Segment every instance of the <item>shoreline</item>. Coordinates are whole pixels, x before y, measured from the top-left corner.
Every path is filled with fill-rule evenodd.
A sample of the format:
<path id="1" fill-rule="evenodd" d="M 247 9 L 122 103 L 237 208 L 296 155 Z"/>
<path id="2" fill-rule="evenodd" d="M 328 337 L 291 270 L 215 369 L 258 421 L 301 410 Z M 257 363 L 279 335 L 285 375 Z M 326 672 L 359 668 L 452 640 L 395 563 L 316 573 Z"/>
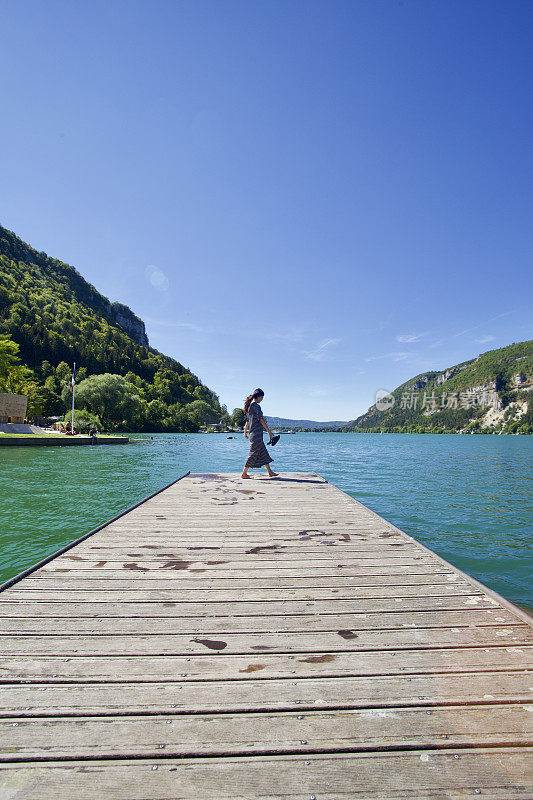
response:
<path id="1" fill-rule="evenodd" d="M 87 435 L 79 434 L 73 437 L 62 434 L 10 434 L 0 433 L 0 446 L 88 446 L 92 444 L 91 439 Z M 293 433 L 304 434 L 335 434 L 380 435 L 384 434 L 410 436 L 433 436 L 470 435 L 495 437 L 499 434 L 476 432 L 469 434 L 456 431 L 428 432 L 373 431 L 342 431 L 320 430 L 301 430 Z M 135 441 L 145 441 L 146 437 L 172 435 L 196 435 L 203 434 L 202 430 L 197 432 L 185 431 L 158 431 L 154 432 L 135 431 L 116 435 L 98 435 L 96 444 L 128 444 Z M 530 436 L 533 434 L 519 433 L 502 433 L 503 436 Z M 141 437 L 136 439 L 130 437 Z M 225 434 L 225 431 L 218 434 Z M 282 437 L 285 432 L 281 432 Z"/>

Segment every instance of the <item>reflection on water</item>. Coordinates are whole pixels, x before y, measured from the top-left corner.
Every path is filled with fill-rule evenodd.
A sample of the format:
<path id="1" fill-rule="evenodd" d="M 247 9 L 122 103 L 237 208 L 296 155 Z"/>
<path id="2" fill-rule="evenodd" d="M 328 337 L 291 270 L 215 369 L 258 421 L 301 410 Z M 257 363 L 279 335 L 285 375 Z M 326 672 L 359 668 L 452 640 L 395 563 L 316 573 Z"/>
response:
<path id="1" fill-rule="evenodd" d="M 520 605 L 533 606 L 531 511 L 531 462 L 533 438 L 522 436 L 396 435 L 310 434 L 283 436 L 272 452 L 275 471 L 315 471 L 444 557 Z M 87 448 L 0 448 L 0 543 L 0 578 L 4 580 L 186 472 L 240 472 L 249 444 L 241 437 L 228 440 L 224 434 L 154 434 L 154 439 L 138 434 L 131 445 Z"/>

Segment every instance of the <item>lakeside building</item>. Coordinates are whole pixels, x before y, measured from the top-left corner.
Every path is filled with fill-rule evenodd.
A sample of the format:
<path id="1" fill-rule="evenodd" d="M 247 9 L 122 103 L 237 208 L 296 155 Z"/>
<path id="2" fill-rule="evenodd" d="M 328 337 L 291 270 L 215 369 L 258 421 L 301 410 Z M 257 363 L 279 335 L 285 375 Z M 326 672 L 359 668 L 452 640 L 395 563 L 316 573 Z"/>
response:
<path id="1" fill-rule="evenodd" d="M 15 394 L 0 393 L 0 423 L 23 423 L 26 417 L 27 405 L 27 396 Z"/>

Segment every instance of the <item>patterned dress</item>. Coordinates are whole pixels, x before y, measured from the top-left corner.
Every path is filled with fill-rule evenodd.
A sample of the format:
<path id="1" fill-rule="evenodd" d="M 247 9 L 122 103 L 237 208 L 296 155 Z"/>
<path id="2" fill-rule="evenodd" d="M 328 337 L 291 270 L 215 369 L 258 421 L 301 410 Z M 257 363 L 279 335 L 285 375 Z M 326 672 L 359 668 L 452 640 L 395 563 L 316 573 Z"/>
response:
<path id="1" fill-rule="evenodd" d="M 261 407 L 255 400 L 250 406 L 247 413 L 248 429 L 250 440 L 250 449 L 248 457 L 245 463 L 245 467 L 254 468 L 259 468 L 273 461 L 269 454 L 263 441 L 263 433 L 264 429 L 260 421 L 263 415 Z"/>

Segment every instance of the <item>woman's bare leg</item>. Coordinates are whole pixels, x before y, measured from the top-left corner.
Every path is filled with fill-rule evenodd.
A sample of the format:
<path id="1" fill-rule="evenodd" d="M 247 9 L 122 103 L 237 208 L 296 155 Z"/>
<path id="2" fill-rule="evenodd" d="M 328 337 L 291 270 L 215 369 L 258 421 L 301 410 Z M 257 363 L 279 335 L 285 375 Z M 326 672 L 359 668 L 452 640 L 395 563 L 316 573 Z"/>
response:
<path id="1" fill-rule="evenodd" d="M 247 474 L 248 470 L 248 467 L 245 466 L 241 475 L 241 478 L 246 479 L 252 479 L 252 476 L 251 476 Z"/>
<path id="2" fill-rule="evenodd" d="M 270 463 L 266 465 L 267 472 L 269 477 L 274 477 L 278 476 L 278 473 L 273 472 L 270 467 Z"/>

